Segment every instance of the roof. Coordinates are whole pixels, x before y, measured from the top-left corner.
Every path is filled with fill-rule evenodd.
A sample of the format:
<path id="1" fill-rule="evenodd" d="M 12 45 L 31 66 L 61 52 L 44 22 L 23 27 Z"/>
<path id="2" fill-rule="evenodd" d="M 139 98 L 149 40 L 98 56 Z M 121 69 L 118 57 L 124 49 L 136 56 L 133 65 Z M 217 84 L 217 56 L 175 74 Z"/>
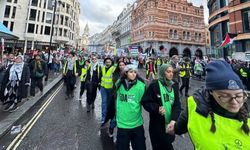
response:
<path id="1" fill-rule="evenodd" d="M 6 26 L 5 28 L 5 24 L 4 26 L 1 22 L 0 25 L 0 38 L 9 39 L 18 39 L 18 37 L 13 34 Z"/>

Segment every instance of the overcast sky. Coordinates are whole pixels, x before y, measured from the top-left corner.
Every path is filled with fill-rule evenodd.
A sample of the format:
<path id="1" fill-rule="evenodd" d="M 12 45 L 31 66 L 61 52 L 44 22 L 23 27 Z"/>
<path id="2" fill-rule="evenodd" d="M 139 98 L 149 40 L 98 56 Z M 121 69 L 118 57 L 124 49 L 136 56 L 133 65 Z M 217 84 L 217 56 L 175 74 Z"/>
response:
<path id="1" fill-rule="evenodd" d="M 125 8 L 128 3 L 132 4 L 135 0 L 80 0 L 81 4 L 81 14 L 80 18 L 81 34 L 83 33 L 84 28 L 87 22 L 89 24 L 90 32 L 91 35 L 101 32 L 109 25 L 111 25 L 116 19 L 118 15 L 122 12 L 123 8 Z M 187 0 L 190 1 L 196 6 L 204 5 L 205 11 L 205 21 L 207 24 L 208 16 L 208 12 L 206 2 L 207 4 L 207 0 Z"/>

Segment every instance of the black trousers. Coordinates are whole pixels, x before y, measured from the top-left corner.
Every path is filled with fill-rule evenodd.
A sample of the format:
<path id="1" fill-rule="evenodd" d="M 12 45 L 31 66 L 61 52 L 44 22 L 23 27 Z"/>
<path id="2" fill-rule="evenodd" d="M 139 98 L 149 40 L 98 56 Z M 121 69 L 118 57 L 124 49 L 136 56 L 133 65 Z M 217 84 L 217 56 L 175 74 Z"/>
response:
<path id="1" fill-rule="evenodd" d="M 88 82 L 87 84 L 86 82 L 86 86 L 87 94 L 86 92 L 87 96 L 87 104 L 90 105 L 94 103 L 96 98 L 97 92 L 98 84 L 93 82 Z"/>
<path id="2" fill-rule="evenodd" d="M 180 88 L 181 93 L 182 91 L 185 87 L 185 94 L 188 94 L 189 86 L 190 78 L 184 78 L 186 77 L 180 79 L 182 79 L 182 86 Z"/>
<path id="3" fill-rule="evenodd" d="M 82 96 L 85 90 L 85 81 L 81 81 L 80 92 L 80 96 Z"/>
<path id="4" fill-rule="evenodd" d="M 76 78 L 74 73 L 72 72 L 74 71 L 67 71 L 66 78 L 66 92 L 67 96 L 73 95 L 74 90 L 75 86 L 74 88 L 76 82 Z"/>
<path id="5" fill-rule="evenodd" d="M 36 79 L 32 78 L 31 79 L 30 94 L 31 96 L 35 96 L 35 87 L 38 87 L 41 92 L 43 91 L 43 85 L 42 81 L 43 83 L 43 78 Z"/>
<path id="6" fill-rule="evenodd" d="M 179 90 L 179 82 L 174 82 L 173 87 L 175 89 Z M 176 94 L 179 99 L 179 91 L 176 91 Z"/>
<path id="7" fill-rule="evenodd" d="M 117 145 L 117 150 L 130 150 L 130 142 L 131 142 L 133 150 L 146 150 L 145 138 L 144 134 L 144 130 L 143 125 L 132 129 L 124 129 L 118 128 L 117 135 L 117 140 L 116 147 Z"/>

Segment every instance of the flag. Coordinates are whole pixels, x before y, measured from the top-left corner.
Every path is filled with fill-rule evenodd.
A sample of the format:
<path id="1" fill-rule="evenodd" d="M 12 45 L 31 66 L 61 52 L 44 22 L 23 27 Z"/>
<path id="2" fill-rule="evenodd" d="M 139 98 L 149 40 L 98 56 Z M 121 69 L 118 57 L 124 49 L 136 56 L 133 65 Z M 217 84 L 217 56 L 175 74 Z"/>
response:
<path id="1" fill-rule="evenodd" d="M 220 46 L 217 48 L 220 49 L 226 47 L 231 44 L 232 44 L 235 39 L 235 38 L 237 35 L 238 34 L 227 33 L 224 40 Z"/>

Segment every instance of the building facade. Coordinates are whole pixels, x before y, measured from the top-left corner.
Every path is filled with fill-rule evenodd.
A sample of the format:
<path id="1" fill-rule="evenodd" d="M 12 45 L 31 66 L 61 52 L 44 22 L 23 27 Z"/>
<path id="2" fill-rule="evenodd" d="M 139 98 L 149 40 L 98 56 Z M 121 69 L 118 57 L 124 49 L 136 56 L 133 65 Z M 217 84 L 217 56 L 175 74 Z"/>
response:
<path id="1" fill-rule="evenodd" d="M 205 31 L 204 14 L 204 10 L 203 6 L 197 7 L 190 3 L 185 0 L 137 0 L 133 6 L 132 15 L 132 30 L 131 34 L 132 38 L 132 45 L 140 45 L 144 50 L 149 47 L 156 49 L 159 53 L 159 47 L 164 47 L 164 52 L 163 53 L 170 56 L 175 55 L 189 56 L 200 55 L 198 56 L 206 55 L 205 40 Z"/>
<path id="2" fill-rule="evenodd" d="M 52 33 L 53 16 L 53 11 L 55 7 L 54 0 L 7 0 L 4 15 L 3 24 L 10 29 L 13 33 L 19 37 L 19 41 L 9 41 L 7 46 L 11 47 L 20 48 L 24 48 L 24 52 L 28 49 L 43 49 L 49 46 L 50 40 L 50 35 L 53 34 L 52 39 L 52 44 L 54 48 L 59 47 L 76 47 L 79 39 L 80 26 L 79 25 L 80 5 L 79 0 L 57 0 L 57 5 L 55 13 L 54 28 L 54 32 Z"/>
<path id="3" fill-rule="evenodd" d="M 208 1 L 209 15 L 209 28 L 211 35 L 211 48 L 215 50 L 215 55 L 218 57 L 224 57 L 231 56 L 234 54 L 232 53 L 241 52 L 245 52 L 250 51 L 250 1 L 248 0 L 210 0 Z M 221 49 L 217 49 L 217 47 L 221 44 L 225 37 L 225 35 L 228 33 L 238 34 L 234 42 L 228 47 Z"/>

